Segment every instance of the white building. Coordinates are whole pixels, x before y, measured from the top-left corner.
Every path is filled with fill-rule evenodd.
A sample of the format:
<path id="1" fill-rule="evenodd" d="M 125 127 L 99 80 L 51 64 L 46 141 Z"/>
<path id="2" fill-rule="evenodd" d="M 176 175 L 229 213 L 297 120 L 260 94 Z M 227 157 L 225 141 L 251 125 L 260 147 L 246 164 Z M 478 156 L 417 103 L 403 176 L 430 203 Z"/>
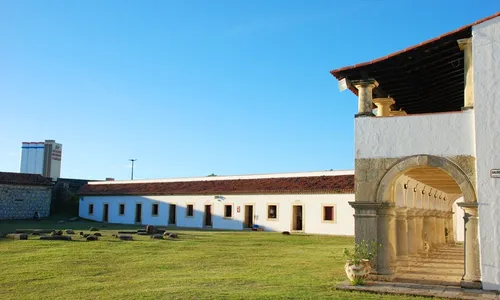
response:
<path id="1" fill-rule="evenodd" d="M 233 176 L 226 176 L 149 180 L 91 182 L 81 188 L 79 192 L 81 197 L 79 215 L 83 218 L 104 222 L 128 224 L 175 225 L 181 227 L 240 230 L 257 226 L 267 231 L 294 231 L 315 234 L 354 235 L 353 209 L 347 203 L 354 200 L 354 178 L 353 171 L 327 171 L 320 172 Z"/>
<path id="2" fill-rule="evenodd" d="M 56 143 L 55 140 L 45 140 L 45 142 L 22 142 L 21 155 L 20 173 L 40 174 L 40 175 L 51 178 L 59 178 L 60 176 L 62 153 L 62 144 Z"/>
<path id="3" fill-rule="evenodd" d="M 358 113 L 355 117 L 355 163 L 356 185 L 355 202 L 351 203 L 355 211 L 355 240 L 373 240 L 382 246 L 377 255 L 374 273 L 383 280 L 396 280 L 412 260 L 408 257 L 421 258 L 424 242 L 428 243 L 432 249 L 450 249 L 449 231 L 465 232 L 464 253 L 455 260 L 463 260 L 463 277 L 452 283 L 468 288 L 500 289 L 500 56 L 500 12 L 494 15 L 438 37 L 376 60 L 330 71 L 343 88 L 347 87 L 358 96 Z M 461 210 L 465 213 L 465 227 L 451 226 Z M 369 50 L 361 38 L 359 47 Z M 440 273 L 435 267 L 427 276 Z M 453 261 L 453 257 L 444 257 L 442 262 Z"/>

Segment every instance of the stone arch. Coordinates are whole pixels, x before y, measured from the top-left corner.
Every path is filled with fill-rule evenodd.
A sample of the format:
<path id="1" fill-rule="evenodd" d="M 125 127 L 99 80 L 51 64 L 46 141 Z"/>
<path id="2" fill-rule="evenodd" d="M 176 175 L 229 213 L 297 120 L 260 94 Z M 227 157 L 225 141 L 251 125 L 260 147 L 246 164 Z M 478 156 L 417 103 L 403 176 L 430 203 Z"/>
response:
<path id="1" fill-rule="evenodd" d="M 440 169 L 448 174 L 459 186 L 466 203 L 476 203 L 477 201 L 475 189 L 466 174 L 454 163 L 448 159 L 436 156 L 421 154 L 423 155 L 416 155 L 403 158 L 397 162 L 385 173 L 380 182 L 377 189 L 376 202 L 391 202 L 391 187 L 396 179 L 407 170 L 420 167 L 431 167 Z"/>

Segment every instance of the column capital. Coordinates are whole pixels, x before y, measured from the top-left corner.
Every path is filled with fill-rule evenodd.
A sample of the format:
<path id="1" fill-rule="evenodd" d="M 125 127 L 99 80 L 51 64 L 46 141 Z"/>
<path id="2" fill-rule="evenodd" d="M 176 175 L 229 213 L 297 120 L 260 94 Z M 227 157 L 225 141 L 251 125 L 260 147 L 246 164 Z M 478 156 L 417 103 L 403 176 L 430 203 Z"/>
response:
<path id="1" fill-rule="evenodd" d="M 476 202 L 461 202 L 456 204 L 463 209 L 465 213 L 469 214 L 470 216 L 477 217 L 478 213 L 478 203 Z"/>
<path id="2" fill-rule="evenodd" d="M 382 202 L 384 203 L 380 203 L 380 205 L 377 210 L 377 214 L 380 216 L 388 215 L 389 216 L 394 216 L 395 214 L 395 204 L 392 202 Z"/>
<path id="3" fill-rule="evenodd" d="M 416 217 L 418 212 L 417 213 L 417 209 L 413 209 L 415 208 L 411 209 L 408 209 L 406 213 L 407 217 L 407 219 L 412 219 Z"/>
<path id="4" fill-rule="evenodd" d="M 373 78 L 367 78 L 369 79 L 352 80 L 351 83 L 354 86 L 358 89 L 361 88 L 374 88 L 379 86 L 379 83 Z"/>
<path id="5" fill-rule="evenodd" d="M 396 219 L 399 220 L 406 220 L 407 212 L 407 208 L 405 207 L 396 207 L 395 209 L 396 215 Z"/>
<path id="6" fill-rule="evenodd" d="M 415 215 L 418 217 L 422 217 L 426 214 L 427 210 L 423 209 L 418 208 L 420 209 L 415 209 Z"/>
<path id="7" fill-rule="evenodd" d="M 395 104 L 395 102 L 393 98 L 375 98 L 371 101 L 377 106 L 377 116 L 387 117 L 390 116 L 390 109 L 391 105 Z"/>
<path id="8" fill-rule="evenodd" d="M 472 45 L 472 38 L 463 38 L 465 39 L 461 39 L 457 40 L 458 45 L 460 49 L 461 50 L 463 51 L 468 47 Z"/>

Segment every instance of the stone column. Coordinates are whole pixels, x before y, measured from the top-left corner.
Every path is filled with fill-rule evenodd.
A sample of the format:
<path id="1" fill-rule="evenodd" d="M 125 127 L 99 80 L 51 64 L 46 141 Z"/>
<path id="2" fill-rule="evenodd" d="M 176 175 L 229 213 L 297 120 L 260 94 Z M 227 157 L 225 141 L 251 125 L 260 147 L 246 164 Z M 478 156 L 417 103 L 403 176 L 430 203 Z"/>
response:
<path id="1" fill-rule="evenodd" d="M 437 216 L 439 211 L 433 210 L 430 212 L 429 219 L 429 223 L 428 234 L 430 243 L 432 248 L 437 248 L 439 244 L 438 239 L 438 231 L 439 233 L 438 224 L 438 220 Z"/>
<path id="2" fill-rule="evenodd" d="M 378 246 L 379 244 L 377 255 L 377 274 L 379 275 L 379 279 L 392 280 L 394 276 L 394 270 L 396 254 L 396 227 L 394 203 L 382 203 L 377 210 L 377 226 Z"/>
<path id="3" fill-rule="evenodd" d="M 416 225 L 416 230 L 417 230 L 415 238 L 416 238 L 417 251 L 422 253 L 423 249 L 424 228 L 423 224 L 424 216 L 426 210 L 422 209 L 420 209 L 416 211 L 415 221 Z"/>
<path id="4" fill-rule="evenodd" d="M 380 117 L 385 117 L 390 116 L 391 108 L 391 107 L 395 102 L 393 98 L 376 98 L 372 100 L 374 101 L 373 102 L 377 107 L 377 116 Z"/>
<path id="5" fill-rule="evenodd" d="M 352 81 L 352 85 L 356 87 L 358 91 L 358 113 L 356 117 L 370 116 L 374 116 L 372 109 L 372 89 L 378 86 L 378 83 L 374 78 L 367 79 Z"/>
<path id="6" fill-rule="evenodd" d="M 474 108 L 474 83 L 473 72 L 472 49 L 472 38 L 467 38 L 465 39 L 461 39 L 457 41 L 460 49 L 464 52 L 464 80 L 465 84 L 464 91 L 464 110 Z"/>
<path id="7" fill-rule="evenodd" d="M 354 220 L 355 218 L 355 243 L 359 244 L 363 241 L 367 241 L 370 245 L 374 241 L 378 244 L 377 237 L 377 208 L 380 204 L 375 202 L 356 201 L 348 203 L 355 209 Z M 373 261 L 372 272 L 376 274 L 376 261 Z"/>
<path id="8" fill-rule="evenodd" d="M 464 213 L 465 241 L 464 245 L 465 249 L 465 270 L 461 282 L 461 286 L 464 288 L 474 288 L 478 289 L 482 286 L 481 282 L 480 261 L 478 233 L 479 222 L 478 215 L 478 203 L 466 203 L 462 202 L 457 204 L 464 209 Z"/>
<path id="9" fill-rule="evenodd" d="M 445 211 L 440 211 L 440 241 L 442 245 L 445 245 L 447 243 L 446 238 L 446 229 L 445 231 L 446 227 L 447 229 L 446 222 L 447 215 Z"/>
<path id="10" fill-rule="evenodd" d="M 408 247 L 408 255 L 410 256 L 414 256 L 418 255 L 418 249 L 417 224 L 416 215 L 417 211 L 414 209 L 409 209 L 411 210 L 407 210 L 407 223 L 408 239 L 407 243 Z"/>
<path id="11" fill-rule="evenodd" d="M 432 247 L 432 233 L 433 227 L 431 223 L 432 223 L 431 216 L 431 212 L 430 210 L 426 210 L 423 215 L 423 228 L 422 237 L 423 241 L 427 241 Z"/>
<path id="12" fill-rule="evenodd" d="M 455 229 L 453 219 L 453 214 L 455 214 L 451 211 L 447 211 L 449 212 L 446 212 L 446 227 L 448 230 L 448 232 L 447 243 L 451 244 L 455 244 L 456 243 L 455 238 Z"/>
<path id="13" fill-rule="evenodd" d="M 407 209 L 399 206 L 396 210 L 396 224 L 397 242 L 396 253 L 397 255 L 398 265 L 407 266 L 408 256 L 408 242 L 407 235 L 408 237 L 407 214 Z"/>

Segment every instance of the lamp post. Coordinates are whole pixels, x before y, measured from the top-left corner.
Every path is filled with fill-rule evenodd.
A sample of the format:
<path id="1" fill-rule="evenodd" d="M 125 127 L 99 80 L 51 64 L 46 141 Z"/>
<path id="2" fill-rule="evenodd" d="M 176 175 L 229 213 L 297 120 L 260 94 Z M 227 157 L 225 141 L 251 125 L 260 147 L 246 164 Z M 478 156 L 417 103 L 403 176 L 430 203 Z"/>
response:
<path id="1" fill-rule="evenodd" d="M 131 173 L 131 180 L 133 180 L 134 168 L 134 162 L 138 159 L 130 159 L 128 160 L 132 162 Z"/>

